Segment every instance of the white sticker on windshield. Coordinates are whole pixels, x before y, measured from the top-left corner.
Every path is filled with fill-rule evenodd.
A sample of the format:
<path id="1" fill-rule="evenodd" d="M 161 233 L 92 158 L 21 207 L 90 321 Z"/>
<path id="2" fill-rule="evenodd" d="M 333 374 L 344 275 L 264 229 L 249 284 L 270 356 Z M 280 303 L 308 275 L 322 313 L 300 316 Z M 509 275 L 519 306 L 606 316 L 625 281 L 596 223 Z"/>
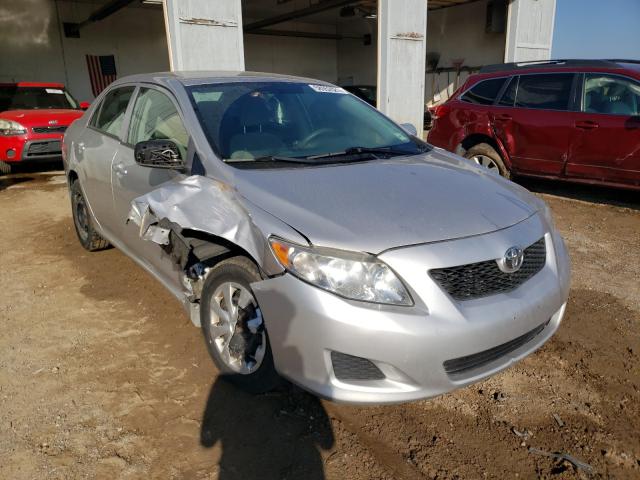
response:
<path id="1" fill-rule="evenodd" d="M 45 88 L 46 92 L 52 94 L 62 94 L 64 93 L 63 90 L 59 89 Z"/>
<path id="2" fill-rule="evenodd" d="M 309 84 L 310 88 L 317 92 L 324 93 L 328 93 L 347 94 L 348 92 L 342 88 L 341 87 L 333 86 L 319 85 Z"/>

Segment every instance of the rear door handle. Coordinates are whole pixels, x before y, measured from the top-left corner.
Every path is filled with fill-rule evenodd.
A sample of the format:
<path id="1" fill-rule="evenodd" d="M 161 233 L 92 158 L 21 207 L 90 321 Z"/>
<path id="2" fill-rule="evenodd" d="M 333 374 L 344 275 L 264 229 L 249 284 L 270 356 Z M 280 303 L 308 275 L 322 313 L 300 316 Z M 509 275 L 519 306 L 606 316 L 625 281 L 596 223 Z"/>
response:
<path id="1" fill-rule="evenodd" d="M 112 165 L 112 169 L 118 177 L 121 177 L 127 174 L 127 170 L 124 164 L 120 162 Z"/>
<path id="2" fill-rule="evenodd" d="M 599 124 L 596 122 L 586 120 L 588 121 L 576 121 L 575 123 L 575 127 L 578 128 L 587 130 L 594 129 L 599 127 Z"/>

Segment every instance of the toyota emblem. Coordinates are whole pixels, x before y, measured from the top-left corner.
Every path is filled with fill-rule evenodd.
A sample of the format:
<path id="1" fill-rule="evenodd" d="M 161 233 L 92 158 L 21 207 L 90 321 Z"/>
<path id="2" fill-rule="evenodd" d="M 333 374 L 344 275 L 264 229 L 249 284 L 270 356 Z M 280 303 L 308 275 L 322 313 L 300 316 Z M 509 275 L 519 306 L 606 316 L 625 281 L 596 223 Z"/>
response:
<path id="1" fill-rule="evenodd" d="M 512 246 L 507 250 L 502 258 L 497 260 L 498 265 L 501 271 L 508 273 L 513 273 L 518 271 L 521 267 L 523 263 L 524 259 L 524 253 L 521 248 L 516 246 Z"/>

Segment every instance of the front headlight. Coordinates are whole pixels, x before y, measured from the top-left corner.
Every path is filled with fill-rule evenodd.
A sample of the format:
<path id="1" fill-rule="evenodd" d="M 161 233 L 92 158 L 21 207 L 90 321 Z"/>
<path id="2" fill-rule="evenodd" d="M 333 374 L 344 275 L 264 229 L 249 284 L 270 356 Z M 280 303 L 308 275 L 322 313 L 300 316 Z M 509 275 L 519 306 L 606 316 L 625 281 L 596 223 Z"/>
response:
<path id="1" fill-rule="evenodd" d="M 10 120 L 4 119 L 0 119 L 0 135 L 6 136 L 21 135 L 27 133 L 26 128 L 17 122 Z"/>
<path id="2" fill-rule="evenodd" d="M 414 304 L 411 297 L 402 283 L 395 274 L 387 265 L 370 255 L 330 249 L 307 247 L 294 244 L 272 237 L 269 241 L 274 254 L 283 267 L 294 275 L 307 282 L 318 287 L 349 299 L 377 303 L 409 306 Z"/>

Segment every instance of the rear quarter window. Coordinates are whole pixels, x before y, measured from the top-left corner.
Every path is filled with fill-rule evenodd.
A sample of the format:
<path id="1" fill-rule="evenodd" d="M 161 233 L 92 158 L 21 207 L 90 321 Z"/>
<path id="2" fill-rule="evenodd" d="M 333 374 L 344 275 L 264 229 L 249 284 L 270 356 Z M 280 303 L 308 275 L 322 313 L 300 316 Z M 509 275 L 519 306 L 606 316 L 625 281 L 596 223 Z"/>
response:
<path id="1" fill-rule="evenodd" d="M 490 79 L 481 81 L 469 89 L 461 96 L 461 100 L 469 103 L 481 105 L 489 105 L 493 104 L 501 90 L 507 78 L 497 78 L 495 79 Z"/>

